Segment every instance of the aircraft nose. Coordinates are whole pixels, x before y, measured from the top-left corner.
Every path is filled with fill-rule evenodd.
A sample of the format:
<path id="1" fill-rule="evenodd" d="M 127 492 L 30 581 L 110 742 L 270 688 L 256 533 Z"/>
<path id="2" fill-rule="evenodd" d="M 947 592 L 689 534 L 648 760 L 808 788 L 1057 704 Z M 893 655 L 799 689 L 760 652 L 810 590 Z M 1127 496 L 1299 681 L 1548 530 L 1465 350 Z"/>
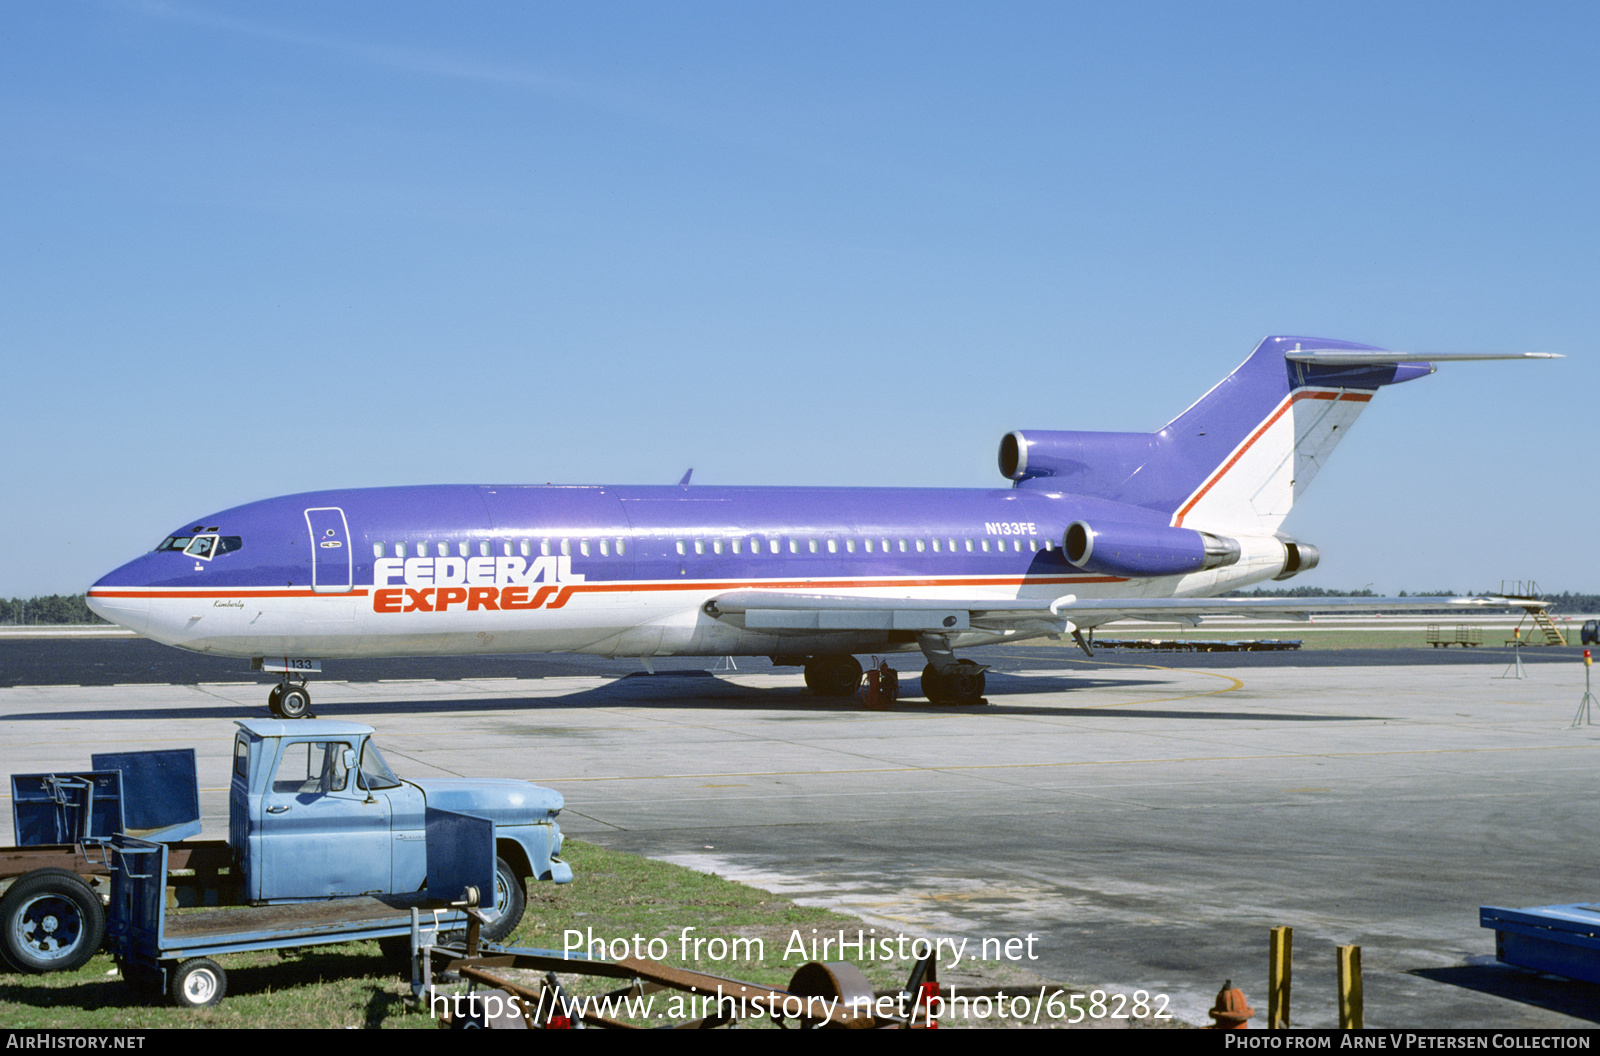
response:
<path id="1" fill-rule="evenodd" d="M 85 601 L 91 610 L 104 619 L 140 634 L 149 634 L 150 606 L 148 595 L 139 588 L 146 582 L 137 569 L 144 559 L 137 559 L 104 576 L 88 589 Z"/>

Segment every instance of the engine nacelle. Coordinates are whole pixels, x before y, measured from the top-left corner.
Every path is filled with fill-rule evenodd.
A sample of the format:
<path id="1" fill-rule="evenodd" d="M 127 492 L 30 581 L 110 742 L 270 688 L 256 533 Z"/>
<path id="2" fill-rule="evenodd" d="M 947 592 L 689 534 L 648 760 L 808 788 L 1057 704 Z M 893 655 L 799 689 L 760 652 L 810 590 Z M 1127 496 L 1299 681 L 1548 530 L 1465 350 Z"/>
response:
<path id="1" fill-rule="evenodd" d="M 1079 431 L 1017 431 L 1006 434 L 1002 439 L 998 457 L 999 469 L 1004 476 L 1018 482 L 1040 477 L 1059 478 L 1066 489 L 1078 494 L 1112 497 L 1116 487 L 1152 458 L 1158 443 L 1156 434 Z"/>
<path id="2" fill-rule="evenodd" d="M 1069 525 L 1063 536 L 1063 553 L 1070 563 L 1084 570 L 1130 577 L 1145 577 L 1179 575 L 1232 565 L 1239 561 L 1242 549 L 1236 540 L 1190 529 L 1158 525 L 1138 525 L 1107 522 L 1091 525 L 1088 521 L 1078 520 Z"/>
<path id="3" fill-rule="evenodd" d="M 1274 577 L 1274 581 L 1287 580 L 1300 572 L 1307 571 L 1317 566 L 1320 559 L 1319 551 L 1313 546 L 1280 537 L 1284 545 L 1286 553 L 1283 571 Z"/>

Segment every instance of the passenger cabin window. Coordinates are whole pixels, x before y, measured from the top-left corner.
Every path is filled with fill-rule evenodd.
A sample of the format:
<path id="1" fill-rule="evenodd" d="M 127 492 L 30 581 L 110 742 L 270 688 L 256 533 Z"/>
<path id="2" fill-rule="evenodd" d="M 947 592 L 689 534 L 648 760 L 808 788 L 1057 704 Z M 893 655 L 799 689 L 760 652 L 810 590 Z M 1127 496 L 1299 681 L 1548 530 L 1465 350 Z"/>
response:
<path id="1" fill-rule="evenodd" d="M 382 542 L 378 542 L 373 544 L 373 556 L 376 558 L 383 558 L 385 555 L 385 544 Z"/>
<path id="2" fill-rule="evenodd" d="M 560 552 L 562 556 L 571 556 L 571 548 L 570 539 L 564 538 L 560 540 Z"/>
<path id="3" fill-rule="evenodd" d="M 404 542 L 395 543 L 395 556 L 398 558 L 405 558 L 407 548 Z"/>

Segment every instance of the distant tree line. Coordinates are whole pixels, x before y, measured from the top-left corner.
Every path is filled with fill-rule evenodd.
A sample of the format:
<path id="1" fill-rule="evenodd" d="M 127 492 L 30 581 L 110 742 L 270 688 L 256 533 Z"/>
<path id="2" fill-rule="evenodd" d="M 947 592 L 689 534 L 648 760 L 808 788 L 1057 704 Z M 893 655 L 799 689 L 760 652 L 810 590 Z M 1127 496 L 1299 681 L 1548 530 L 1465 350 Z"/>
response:
<path id="1" fill-rule="evenodd" d="M 1345 591 L 1303 586 L 1283 589 L 1261 589 L 1231 592 L 1225 596 L 1238 597 L 1281 597 L 1304 598 L 1333 597 L 1377 597 L 1372 590 Z M 1565 592 L 1559 594 L 1543 593 L 1537 597 L 1550 603 L 1550 613 L 1567 615 L 1600 613 L 1600 594 Z M 1477 591 L 1463 596 L 1449 589 L 1419 592 L 1400 591 L 1397 597 L 1480 596 L 1497 596 L 1497 591 Z"/>
<path id="2" fill-rule="evenodd" d="M 0 625 L 64 625 L 101 624 L 107 623 L 87 607 L 84 594 L 38 596 L 26 599 L 0 599 Z"/>

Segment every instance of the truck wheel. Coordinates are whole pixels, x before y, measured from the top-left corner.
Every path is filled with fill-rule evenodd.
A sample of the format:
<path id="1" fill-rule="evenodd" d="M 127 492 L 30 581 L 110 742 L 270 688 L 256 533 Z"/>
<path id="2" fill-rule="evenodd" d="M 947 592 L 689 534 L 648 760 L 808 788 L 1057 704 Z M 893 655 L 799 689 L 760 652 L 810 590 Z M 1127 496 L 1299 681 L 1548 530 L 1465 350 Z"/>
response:
<path id="1" fill-rule="evenodd" d="M 480 928 L 481 939 L 498 943 L 510 936 L 520 922 L 525 910 L 525 893 L 523 882 L 502 858 L 496 857 L 495 891 L 497 908 L 490 923 Z"/>
<path id="2" fill-rule="evenodd" d="M 172 976 L 169 993 L 174 1003 L 181 1007 L 194 1008 L 211 1006 L 221 1001 L 226 992 L 226 976 L 222 968 L 215 962 L 207 958 L 195 958 L 183 962 Z"/>
<path id="3" fill-rule="evenodd" d="M 104 910 L 97 895 L 75 874 L 65 869 L 39 869 L 18 879 L 0 900 L 0 951 L 18 970 L 30 973 L 68 971 L 81 967 L 97 952 L 104 938 L 106 922 Z"/>

